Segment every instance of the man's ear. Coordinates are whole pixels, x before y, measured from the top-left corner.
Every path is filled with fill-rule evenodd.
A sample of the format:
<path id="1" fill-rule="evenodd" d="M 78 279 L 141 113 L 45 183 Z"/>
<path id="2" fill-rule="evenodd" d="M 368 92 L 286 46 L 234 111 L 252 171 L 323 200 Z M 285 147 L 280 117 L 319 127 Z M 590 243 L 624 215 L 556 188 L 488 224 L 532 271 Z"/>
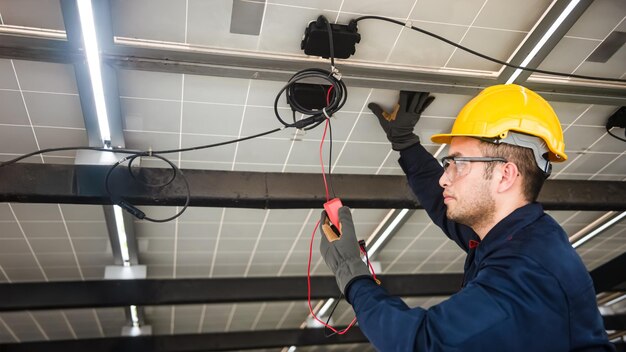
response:
<path id="1" fill-rule="evenodd" d="M 516 182 L 521 176 L 517 167 L 514 163 L 508 162 L 499 168 L 500 173 L 499 182 L 497 187 L 497 191 L 501 193 L 505 192 L 509 190 L 513 187 Z"/>

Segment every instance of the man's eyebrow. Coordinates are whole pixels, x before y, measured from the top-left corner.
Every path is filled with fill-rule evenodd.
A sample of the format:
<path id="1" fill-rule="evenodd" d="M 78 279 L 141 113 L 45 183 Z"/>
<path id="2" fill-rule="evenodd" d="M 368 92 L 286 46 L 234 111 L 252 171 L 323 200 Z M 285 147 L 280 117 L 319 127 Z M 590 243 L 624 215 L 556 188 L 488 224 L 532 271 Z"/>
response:
<path id="1" fill-rule="evenodd" d="M 459 157 L 463 155 L 459 152 L 455 152 L 450 154 L 446 155 L 449 157 Z"/>

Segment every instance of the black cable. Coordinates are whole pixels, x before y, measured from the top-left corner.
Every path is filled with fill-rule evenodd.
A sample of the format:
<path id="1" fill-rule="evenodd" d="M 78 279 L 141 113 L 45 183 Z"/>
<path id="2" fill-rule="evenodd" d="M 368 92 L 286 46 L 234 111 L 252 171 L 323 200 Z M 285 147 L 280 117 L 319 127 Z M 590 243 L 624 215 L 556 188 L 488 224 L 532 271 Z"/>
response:
<path id="1" fill-rule="evenodd" d="M 190 187 L 188 181 L 181 170 L 172 162 L 168 159 L 159 155 L 152 154 L 150 156 L 161 160 L 167 163 L 171 167 L 174 172 L 174 177 L 165 184 L 168 185 L 175 179 L 177 175 L 180 175 L 186 187 L 187 192 L 185 204 L 181 210 L 176 214 L 168 218 L 162 219 L 155 219 L 144 215 L 146 214 L 136 207 L 117 195 L 114 195 L 110 188 L 109 182 L 111 174 L 118 166 L 126 161 L 129 161 L 129 166 L 135 159 L 146 155 L 135 154 L 122 158 L 110 167 L 105 177 L 105 189 L 107 194 L 114 203 L 130 213 L 139 219 L 147 220 L 148 221 L 161 223 L 173 220 L 180 216 L 187 208 L 189 204 L 191 196 Z M 151 187 L 163 187 L 160 185 L 152 185 L 144 182 L 140 182 Z"/>
<path id="2" fill-rule="evenodd" d="M 330 52 L 331 68 L 335 69 L 334 68 L 334 45 L 332 32 L 332 28 L 330 22 L 323 16 L 319 16 L 325 21 L 329 35 L 329 46 Z"/>
<path id="3" fill-rule="evenodd" d="M 612 128 L 613 127 L 609 128 L 607 124 L 606 129 L 607 133 L 613 137 L 619 140 L 626 142 L 626 139 L 624 139 L 614 134 L 610 131 Z"/>
<path id="4" fill-rule="evenodd" d="M 410 26 L 411 29 L 435 38 L 469 53 L 495 63 L 516 69 L 520 69 L 526 71 L 551 75 L 592 80 L 616 82 L 626 83 L 626 79 L 622 79 L 610 78 L 591 76 L 571 74 L 560 72 L 551 71 L 531 68 L 514 65 L 504 61 L 491 57 L 468 48 L 443 37 L 415 26 Z M 374 19 L 389 22 L 403 26 L 407 26 L 404 22 L 397 20 L 380 16 L 362 16 L 352 21 L 356 22 L 367 19 Z"/>
<path id="5" fill-rule="evenodd" d="M 333 307 L 329 314 L 328 318 L 324 327 L 324 334 L 327 338 L 337 334 L 336 332 L 332 332 L 329 334 L 326 332 L 331 330 L 326 327 L 330 324 L 330 320 L 332 316 L 340 302 L 343 297 L 344 297 L 342 292 L 339 297 L 335 300 Z"/>
<path id="6" fill-rule="evenodd" d="M 48 153 L 52 152 L 74 150 L 90 150 L 114 153 L 127 154 L 135 154 L 138 156 L 148 156 L 156 154 L 164 154 L 182 152 L 204 149 L 216 147 L 239 142 L 263 136 L 277 132 L 285 128 L 278 128 L 257 134 L 223 142 L 186 148 L 168 150 L 152 151 L 141 151 L 125 149 L 110 149 L 102 147 L 91 147 L 87 146 L 67 147 L 51 148 L 43 149 L 22 155 L 16 158 L 0 163 L 0 167 L 12 164 L 35 155 Z"/>

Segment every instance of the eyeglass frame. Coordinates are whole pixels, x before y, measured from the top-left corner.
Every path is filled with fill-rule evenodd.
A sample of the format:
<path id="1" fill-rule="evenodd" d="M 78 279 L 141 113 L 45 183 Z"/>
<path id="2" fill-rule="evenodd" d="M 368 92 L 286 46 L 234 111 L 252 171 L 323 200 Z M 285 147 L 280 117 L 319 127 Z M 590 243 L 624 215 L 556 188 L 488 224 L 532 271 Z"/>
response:
<path id="1" fill-rule="evenodd" d="M 467 156 L 469 157 L 457 156 L 447 156 L 440 159 L 440 162 L 443 168 L 444 173 L 450 182 L 454 182 L 458 178 L 458 174 L 451 177 L 447 170 L 449 170 L 450 160 L 454 161 L 455 165 L 458 161 L 471 163 L 474 162 L 500 162 L 507 163 L 508 161 L 507 159 L 500 157 L 475 157 Z M 462 177 L 467 175 L 471 170 L 466 173 L 467 174 L 460 176 Z"/>

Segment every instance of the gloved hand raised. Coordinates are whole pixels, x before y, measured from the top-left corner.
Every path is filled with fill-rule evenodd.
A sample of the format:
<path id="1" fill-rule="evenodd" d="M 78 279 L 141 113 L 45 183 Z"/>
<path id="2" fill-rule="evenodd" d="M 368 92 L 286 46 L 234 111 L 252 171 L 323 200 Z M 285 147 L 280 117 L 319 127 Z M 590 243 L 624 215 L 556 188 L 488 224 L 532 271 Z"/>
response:
<path id="1" fill-rule="evenodd" d="M 431 104 L 435 97 L 429 96 L 429 92 L 418 92 L 400 91 L 400 96 L 398 102 L 391 113 L 384 111 L 378 104 L 374 103 L 368 104 L 368 108 L 374 113 L 392 145 L 393 150 L 400 151 L 409 147 L 419 142 L 419 137 L 413 133 L 414 128 L 424 110 Z"/>
<path id="2" fill-rule="evenodd" d="M 325 211 L 322 212 L 320 223 L 320 231 L 321 235 L 320 252 L 326 264 L 334 274 L 338 285 L 341 292 L 345 294 L 345 290 L 354 279 L 362 277 L 369 277 L 370 273 L 366 264 L 362 261 L 350 209 L 345 206 L 339 209 L 340 227 L 341 236 L 337 236 L 329 224 L 328 218 Z"/>

